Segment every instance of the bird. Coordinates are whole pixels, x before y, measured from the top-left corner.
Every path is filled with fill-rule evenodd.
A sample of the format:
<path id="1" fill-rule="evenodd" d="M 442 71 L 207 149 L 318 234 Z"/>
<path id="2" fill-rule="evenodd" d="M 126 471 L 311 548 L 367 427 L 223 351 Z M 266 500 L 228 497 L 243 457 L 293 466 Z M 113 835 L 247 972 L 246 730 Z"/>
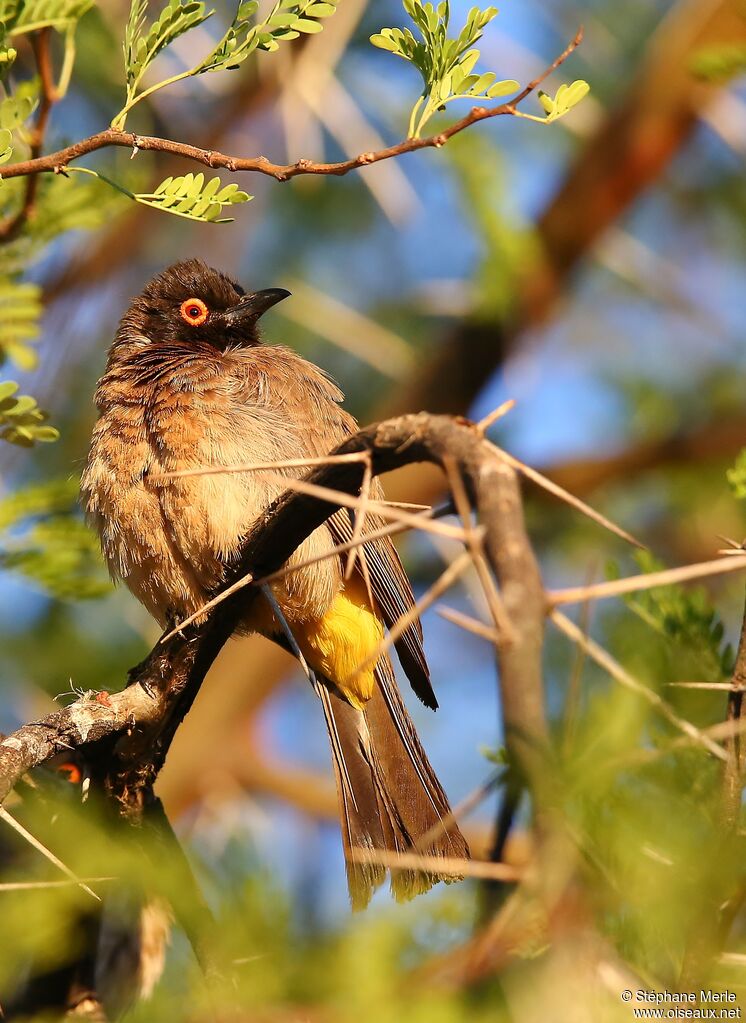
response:
<path id="1" fill-rule="evenodd" d="M 342 407 L 343 393 L 328 374 L 287 346 L 266 342 L 259 329 L 260 317 L 291 294 L 281 287 L 248 292 L 231 277 L 197 259 L 185 259 L 156 274 L 129 305 L 117 329 L 95 397 L 98 414 L 80 487 L 87 520 L 96 528 L 107 565 L 164 628 L 198 613 L 220 590 L 253 524 L 304 468 L 280 467 L 272 471 L 234 471 L 173 477 L 172 473 L 324 457 L 359 428 L 354 418 Z M 412 853 L 451 860 L 465 860 L 470 852 L 404 703 L 390 657 L 383 653 L 359 671 L 378 649 L 386 630 L 415 604 L 411 585 L 390 537 L 366 538 L 383 524 L 375 514 L 365 516 L 360 555 L 348 580 L 338 546 L 352 541 L 355 521 L 351 509 L 339 509 L 298 547 L 288 562 L 289 571 L 253 599 L 239 630 L 261 634 L 300 654 L 319 697 L 330 741 L 349 891 L 353 909 L 363 908 L 386 878 L 385 854 Z M 433 711 L 438 705 L 431 683 L 419 619 L 414 618 L 395 644 L 398 659 L 417 697 Z M 452 864 L 440 871 L 429 859 L 427 870 L 392 867 L 389 878 L 394 898 L 404 900 L 454 877 Z M 370 496 L 382 500 L 381 484 L 374 479 Z"/>

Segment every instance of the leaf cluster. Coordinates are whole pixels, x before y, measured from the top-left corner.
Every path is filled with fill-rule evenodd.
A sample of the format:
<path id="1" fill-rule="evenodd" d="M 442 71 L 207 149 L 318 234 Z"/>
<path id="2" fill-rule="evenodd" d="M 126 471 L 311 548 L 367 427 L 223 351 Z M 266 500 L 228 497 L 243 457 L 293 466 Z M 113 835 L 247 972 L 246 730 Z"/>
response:
<path id="1" fill-rule="evenodd" d="M 424 86 L 423 93 L 410 118 L 410 137 L 419 137 L 425 124 L 436 111 L 444 109 L 446 104 L 457 99 L 492 99 L 516 92 L 520 86 L 514 79 L 498 80 L 494 72 L 476 74 L 474 69 L 481 52 L 473 47 L 482 36 L 484 28 L 497 16 L 497 8 L 489 7 L 483 10 L 473 6 L 468 13 L 466 23 L 455 38 L 449 38 L 450 2 L 444 0 L 436 5 L 415 0 L 403 0 L 405 10 L 411 18 L 419 34 L 419 38 L 408 28 L 385 28 L 370 38 L 373 45 L 390 52 L 411 63 L 420 73 Z"/>
<path id="2" fill-rule="evenodd" d="M 577 80 L 569 85 L 565 84 L 560 85 L 554 97 L 541 90 L 538 93 L 538 99 L 546 114 L 546 122 L 550 123 L 565 115 L 585 97 L 591 89 L 588 83 L 582 80 Z"/>
<path id="3" fill-rule="evenodd" d="M 38 406 L 34 398 L 27 395 L 18 395 L 18 384 L 12 381 L 0 382 L 0 438 L 20 446 L 30 447 L 39 442 L 52 442 L 60 436 L 55 428 L 46 424 L 47 416 Z"/>
<path id="4" fill-rule="evenodd" d="M 165 178 L 152 193 L 135 193 L 134 198 L 141 203 L 192 220 L 204 222 L 225 223 L 230 222 L 233 218 L 219 218 L 224 207 L 244 203 L 253 198 L 245 192 L 240 190 L 237 184 L 231 183 L 223 186 L 219 176 L 214 176 L 206 185 L 204 173 L 190 174 L 182 176 Z"/>

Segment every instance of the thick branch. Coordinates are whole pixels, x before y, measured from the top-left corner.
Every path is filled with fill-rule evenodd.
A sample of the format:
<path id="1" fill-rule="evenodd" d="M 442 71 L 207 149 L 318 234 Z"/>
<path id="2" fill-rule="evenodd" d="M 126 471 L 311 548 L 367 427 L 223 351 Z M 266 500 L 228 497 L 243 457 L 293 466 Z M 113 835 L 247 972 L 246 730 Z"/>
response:
<path id="1" fill-rule="evenodd" d="M 336 450 L 338 454 L 367 451 L 375 475 L 423 460 L 442 465 L 446 456 L 457 465 L 487 532 L 487 550 L 512 617 L 511 642 L 498 650 L 507 743 L 523 772 L 535 780 L 547 727 L 544 721 L 540 653 L 545 604 L 539 573 L 524 529 L 515 473 L 468 421 L 422 414 L 400 417 L 359 431 Z M 159 644 L 132 674 L 130 685 L 120 694 L 82 700 L 42 721 L 23 727 L 0 743 L 0 802 L 24 773 L 63 749 L 76 748 L 109 737 L 119 737 L 114 749 L 113 788 L 125 805 L 132 805 L 132 791 L 151 785 L 160 769 L 176 729 L 190 707 L 213 660 L 238 625 L 258 591 L 248 586 L 220 604 L 206 620 Z M 227 585 L 251 571 L 256 579 L 279 569 L 301 542 L 336 510 L 336 504 L 289 490 L 268 509 L 247 537 L 241 558 L 226 580 Z M 358 461 L 328 464 L 309 474 L 309 481 L 349 493 L 360 490 L 364 468 Z"/>
<path id="2" fill-rule="evenodd" d="M 61 173 L 72 162 L 90 153 L 109 147 L 122 147 L 134 150 L 149 150 L 163 152 L 186 158 L 212 168 L 224 168 L 234 172 L 254 172 L 264 174 L 283 182 L 300 175 L 342 176 L 356 169 L 422 149 L 443 146 L 450 138 L 476 123 L 498 116 L 515 115 L 519 104 L 540 85 L 549 74 L 565 61 L 582 40 L 582 28 L 558 58 L 539 76 L 527 85 L 512 101 L 493 108 L 475 107 L 464 117 L 440 132 L 425 138 L 407 138 L 396 144 L 377 151 L 365 152 L 349 160 L 331 163 L 325 163 L 302 159 L 290 164 L 275 164 L 264 156 L 252 157 L 233 156 L 158 137 L 139 135 L 110 128 L 90 136 L 54 153 L 9 165 L 2 169 L 2 179 L 52 172 Z"/>

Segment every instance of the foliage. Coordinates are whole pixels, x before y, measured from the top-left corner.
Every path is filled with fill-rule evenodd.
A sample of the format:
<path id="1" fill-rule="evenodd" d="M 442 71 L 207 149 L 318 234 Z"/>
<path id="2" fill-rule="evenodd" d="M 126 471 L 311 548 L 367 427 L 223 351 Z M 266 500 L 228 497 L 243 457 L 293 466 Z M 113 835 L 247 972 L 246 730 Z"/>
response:
<path id="1" fill-rule="evenodd" d="M 49 481 L 23 488 L 0 500 L 0 568 L 19 573 L 51 595 L 63 599 L 87 599 L 99 597 L 110 590 L 95 535 L 83 522 L 78 509 L 78 481 L 74 479 Z"/>
<path id="2" fill-rule="evenodd" d="M 492 99 L 516 92 L 519 87 L 518 82 L 511 80 L 496 81 L 497 75 L 490 72 L 479 74 L 472 73 L 481 53 L 472 47 L 481 38 L 483 30 L 497 15 L 497 8 L 491 7 L 481 10 L 475 7 L 470 10 L 465 24 L 456 38 L 449 38 L 450 4 L 447 0 L 436 5 L 415 0 L 404 0 L 404 8 L 411 18 L 420 36 L 419 41 L 409 28 L 385 28 L 371 37 L 371 42 L 413 64 L 420 73 L 424 86 L 422 95 L 413 108 L 410 118 L 408 133 L 410 137 L 419 137 L 425 125 L 436 111 L 444 109 L 447 103 L 460 99 Z"/>
<path id="3" fill-rule="evenodd" d="M 450 4 L 447 0 L 435 4 L 418 0 L 403 0 L 404 8 L 417 28 L 419 40 L 409 28 L 386 28 L 371 36 L 371 43 L 411 63 L 419 72 L 423 80 L 423 92 L 411 111 L 408 132 L 409 137 L 420 138 L 424 126 L 437 111 L 442 111 L 450 101 L 469 99 L 484 101 L 510 95 L 519 91 L 519 83 L 511 79 L 499 80 L 494 72 L 473 73 L 481 52 L 473 47 L 482 36 L 484 28 L 498 15 L 497 7 L 471 8 L 465 24 L 456 37 L 449 38 Z M 571 86 L 561 86 L 554 101 L 549 101 L 545 94 L 540 94 L 541 101 L 547 111 L 547 121 L 554 120 L 568 112 L 588 91 L 588 83 L 577 81 Z M 551 111 L 546 105 L 552 103 Z"/>
<path id="4" fill-rule="evenodd" d="M 258 0 L 245 0 L 239 3 L 234 18 L 222 36 L 203 59 L 186 71 L 155 83 L 142 92 L 138 91 L 144 74 L 159 54 L 179 37 L 204 23 L 213 14 L 201 0 L 170 0 L 155 20 L 146 28 L 147 0 L 132 0 L 124 41 L 124 55 L 127 90 L 125 105 L 112 121 L 112 126 L 123 130 L 130 110 L 145 97 L 180 80 L 210 72 L 236 69 L 256 50 L 275 51 L 281 42 L 297 38 L 302 33 L 314 33 L 322 30 L 321 20 L 334 13 L 339 0 L 277 0 L 263 20 L 255 20 L 259 5 Z"/>

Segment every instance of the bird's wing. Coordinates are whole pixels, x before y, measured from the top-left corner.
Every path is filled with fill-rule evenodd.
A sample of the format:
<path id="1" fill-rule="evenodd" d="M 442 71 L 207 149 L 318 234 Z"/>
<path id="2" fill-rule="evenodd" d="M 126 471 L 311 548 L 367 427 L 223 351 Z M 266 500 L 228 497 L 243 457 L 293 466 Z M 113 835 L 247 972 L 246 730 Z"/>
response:
<path id="1" fill-rule="evenodd" d="M 277 407 L 282 407 L 293 424 L 299 446 L 311 457 L 324 457 L 358 429 L 354 418 L 339 405 L 343 395 L 331 379 L 320 369 L 289 350 L 281 347 L 272 347 L 266 350 L 273 360 L 272 399 Z M 362 549 L 367 565 L 373 597 L 388 629 L 413 606 L 414 598 L 411 586 L 391 539 L 385 537 L 365 542 Z M 395 644 L 399 658 L 415 693 L 428 706 L 435 709 L 437 705 L 423 649 L 423 635 L 419 619 L 415 618 Z M 329 518 L 327 525 L 337 545 L 349 542 L 353 536 L 354 516 L 349 509 L 341 509 Z M 366 515 L 363 536 L 386 524 L 379 516 Z M 371 493 L 376 500 L 384 495 L 379 482 L 374 481 Z M 279 373 L 280 363 L 286 367 L 285 373 Z M 300 475 L 303 470 L 289 470 Z"/>

